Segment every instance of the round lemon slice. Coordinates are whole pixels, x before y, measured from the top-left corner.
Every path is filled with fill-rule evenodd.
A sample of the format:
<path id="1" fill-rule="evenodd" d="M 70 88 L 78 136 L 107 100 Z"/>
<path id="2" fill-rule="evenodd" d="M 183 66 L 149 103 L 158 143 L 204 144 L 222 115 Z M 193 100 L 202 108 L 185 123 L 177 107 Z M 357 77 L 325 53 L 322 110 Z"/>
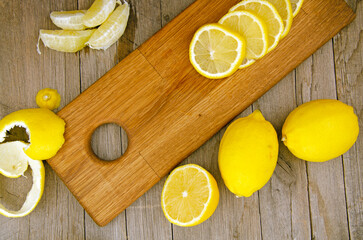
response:
<path id="1" fill-rule="evenodd" d="M 199 73 L 207 78 L 218 79 L 229 76 L 235 72 L 241 64 L 245 54 L 246 42 L 239 34 L 229 30 L 220 24 L 207 24 L 197 30 L 191 42 L 189 52 L 190 62 Z"/>
<path id="2" fill-rule="evenodd" d="M 219 23 L 236 32 L 242 35 L 246 41 L 246 58 L 240 68 L 246 67 L 252 64 L 254 60 L 258 59 L 262 57 L 267 53 L 268 49 L 268 31 L 266 25 L 263 20 L 262 20 L 254 14 L 248 11 L 236 11 L 228 13 L 219 20 Z"/>
<path id="3" fill-rule="evenodd" d="M 31 159 L 24 153 L 23 148 L 27 145 L 19 141 L 15 142 L 9 142 L 0 144 L 0 162 L 1 174 L 5 171 L 1 171 L 4 167 L 6 168 L 8 164 L 5 163 L 7 158 L 11 164 L 14 160 L 10 160 L 13 155 L 18 159 L 15 160 L 23 165 L 28 164 L 32 170 L 33 180 L 33 184 L 30 191 L 28 193 L 25 201 L 19 211 L 14 211 L 6 209 L 1 203 L 0 206 L 0 214 L 4 215 L 4 216 L 13 218 L 26 216 L 35 208 L 40 200 L 43 193 L 44 187 L 45 172 L 43 163 L 40 161 Z M 18 174 L 18 170 L 16 167 L 16 171 L 12 171 L 12 174 Z M 9 155 L 2 155 L 5 154 L 9 154 L 10 150 L 13 153 Z M 25 172 L 24 167 L 21 171 Z"/>
<path id="4" fill-rule="evenodd" d="M 83 30 L 87 27 L 82 23 L 82 19 L 86 12 L 86 10 L 76 10 L 74 11 L 55 11 L 50 14 L 50 17 L 53 23 L 58 27 L 65 30 Z"/>
<path id="5" fill-rule="evenodd" d="M 118 40 L 123 34 L 126 28 L 129 16 L 130 9 L 129 5 L 126 1 L 124 4 L 119 6 L 110 16 L 92 35 L 87 44 L 90 48 L 97 49 L 104 49 L 104 50 L 108 48 Z"/>
<path id="6" fill-rule="evenodd" d="M 254 14 L 264 21 L 268 30 L 268 37 L 269 35 L 268 44 L 269 42 L 268 52 L 274 49 L 277 45 L 279 41 L 284 30 L 284 25 L 282 20 L 278 12 L 272 4 L 265 0 L 247 0 L 239 3 L 230 9 L 230 12 L 237 11 L 246 10 Z"/>
<path id="7" fill-rule="evenodd" d="M 277 10 L 282 19 L 284 23 L 284 30 L 281 36 L 281 38 L 285 37 L 288 33 L 290 30 L 292 23 L 293 19 L 293 15 L 292 8 L 290 0 L 266 0 L 271 3 L 272 3 Z"/>
<path id="8" fill-rule="evenodd" d="M 294 18 L 297 15 L 301 8 L 303 3 L 303 0 L 290 0 L 291 2 L 292 9 L 293 15 Z"/>
<path id="9" fill-rule="evenodd" d="M 80 31 L 66 30 L 40 30 L 40 34 L 39 37 L 43 42 L 45 46 L 54 50 L 65 52 L 75 52 L 79 51 L 85 47 L 87 42 L 95 30 L 84 30 Z M 40 54 L 39 47 L 38 47 L 38 51 Z"/>
<path id="10" fill-rule="evenodd" d="M 109 16 L 115 8 L 116 4 L 116 0 L 95 0 L 91 6 L 83 17 L 82 21 L 84 25 L 90 28 L 98 26 L 102 24 Z"/>
<path id="11" fill-rule="evenodd" d="M 206 220 L 214 213 L 219 201 L 219 192 L 217 184 L 213 176 L 203 168 L 194 164 L 187 164 L 173 170 L 167 179 L 162 190 L 161 201 L 161 206 L 166 217 L 170 222 L 179 226 L 194 226 Z"/>

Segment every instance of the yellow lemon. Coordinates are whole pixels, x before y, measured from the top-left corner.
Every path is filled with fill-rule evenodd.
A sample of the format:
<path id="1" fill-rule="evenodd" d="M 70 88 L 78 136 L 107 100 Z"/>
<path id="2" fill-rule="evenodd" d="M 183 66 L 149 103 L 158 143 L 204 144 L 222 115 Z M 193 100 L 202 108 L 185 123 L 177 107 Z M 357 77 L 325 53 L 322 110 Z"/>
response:
<path id="1" fill-rule="evenodd" d="M 39 91 L 36 96 L 36 101 L 37 105 L 41 108 L 46 108 L 50 110 L 53 110 L 59 107 L 60 105 L 61 97 L 59 93 L 54 89 L 46 88 Z"/>
<path id="2" fill-rule="evenodd" d="M 324 99 L 312 101 L 301 105 L 290 113 L 285 121 L 282 130 L 282 141 L 295 156 L 306 161 L 321 162 L 335 158 L 343 154 L 350 149 L 357 139 L 359 131 L 358 119 L 354 112 L 352 107 L 337 100 Z"/>
<path id="3" fill-rule="evenodd" d="M 231 123 L 223 136 L 220 144 L 218 162 L 220 171 L 225 184 L 230 191 L 239 197 L 243 196 L 247 197 L 251 196 L 254 192 L 260 189 L 268 182 L 272 175 L 276 166 L 278 155 L 278 141 L 276 131 L 270 122 L 266 121 L 260 111 L 256 110 L 250 115 L 246 117 L 238 119 Z"/>
<path id="4" fill-rule="evenodd" d="M 6 140 L 8 132 L 16 126 L 25 128 L 28 136 L 30 144 L 28 148 L 26 148 L 25 152 L 31 159 L 44 160 L 53 157 L 64 143 L 64 138 L 63 136 L 65 128 L 65 121 L 48 109 L 44 108 L 38 108 L 36 109 L 24 109 L 11 113 L 0 120 L 0 143 Z"/>
<path id="5" fill-rule="evenodd" d="M 162 190 L 161 200 L 161 204 L 165 217 L 172 223 L 181 226 L 193 226 L 201 223 L 209 218 L 214 213 L 219 201 L 219 192 L 217 184 L 213 176 L 203 168 L 194 164 L 187 164 L 173 170 L 167 179 Z"/>
<path id="6" fill-rule="evenodd" d="M 34 160 L 30 158 L 25 154 L 23 149 L 28 145 L 19 141 L 14 142 L 8 142 L 0 144 L 0 174 L 5 172 L 8 174 L 5 176 L 13 175 L 9 177 L 12 177 L 20 173 L 19 169 L 23 175 L 27 167 L 29 165 L 32 170 L 33 180 L 33 184 L 27 196 L 25 201 L 20 209 L 16 211 L 10 210 L 6 208 L 0 203 L 0 214 L 4 215 L 4 216 L 13 218 L 26 216 L 32 211 L 34 210 L 40 200 L 43 193 L 45 176 L 44 166 L 42 161 Z M 13 163 L 16 166 L 25 166 L 20 169 L 19 167 L 9 169 L 9 166 L 14 166 Z"/>

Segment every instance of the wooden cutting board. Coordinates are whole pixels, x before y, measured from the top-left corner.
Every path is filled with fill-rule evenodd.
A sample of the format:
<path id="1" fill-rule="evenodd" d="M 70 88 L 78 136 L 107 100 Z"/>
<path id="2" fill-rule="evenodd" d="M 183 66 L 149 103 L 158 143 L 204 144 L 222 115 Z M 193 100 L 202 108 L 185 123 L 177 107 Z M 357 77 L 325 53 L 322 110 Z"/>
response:
<path id="1" fill-rule="evenodd" d="M 218 21 L 238 0 L 198 0 L 141 46 L 124 59 L 73 101 L 58 113 L 66 122 L 65 143 L 57 155 L 48 162 L 92 218 L 99 226 L 104 226 L 149 189 L 186 157 L 199 147 L 233 118 L 240 113 L 313 53 L 354 19 L 355 15 L 343 0 L 305 0 L 301 11 L 294 20 L 290 33 L 279 44 L 277 48 L 248 68 L 240 70 L 230 77 L 222 80 L 212 80 L 204 78 L 195 71 L 189 61 L 188 54 L 189 44 L 196 30 L 204 24 Z M 111 122 L 119 124 L 126 130 L 129 141 L 127 152 L 119 159 L 111 162 L 99 160 L 91 151 L 90 140 L 95 129 L 100 125 Z"/>

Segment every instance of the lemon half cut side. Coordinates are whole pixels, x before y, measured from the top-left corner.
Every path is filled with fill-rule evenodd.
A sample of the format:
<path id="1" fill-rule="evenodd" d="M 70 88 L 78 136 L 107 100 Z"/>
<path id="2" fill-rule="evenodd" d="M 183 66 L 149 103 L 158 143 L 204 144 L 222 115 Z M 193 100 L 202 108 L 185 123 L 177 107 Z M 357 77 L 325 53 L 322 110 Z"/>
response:
<path id="1" fill-rule="evenodd" d="M 23 142 L 17 141 L 15 142 L 9 142 L 0 144 L 0 168 L 3 168 L 4 160 L 3 162 L 4 156 L 1 154 L 9 150 L 5 150 L 8 149 L 12 151 L 16 151 L 15 155 L 19 157 L 17 161 L 28 164 L 32 170 L 33 180 L 33 185 L 28 193 L 25 201 L 20 209 L 16 211 L 7 209 L 0 203 L 0 214 L 4 215 L 4 216 L 13 218 L 26 216 L 35 208 L 40 200 L 43 193 L 44 187 L 45 173 L 44 166 L 42 161 L 34 160 L 30 158 L 24 153 L 23 148 L 25 145 Z M 3 169 L 0 169 L 1 173 L 3 173 Z M 26 167 L 24 171 L 25 173 Z"/>

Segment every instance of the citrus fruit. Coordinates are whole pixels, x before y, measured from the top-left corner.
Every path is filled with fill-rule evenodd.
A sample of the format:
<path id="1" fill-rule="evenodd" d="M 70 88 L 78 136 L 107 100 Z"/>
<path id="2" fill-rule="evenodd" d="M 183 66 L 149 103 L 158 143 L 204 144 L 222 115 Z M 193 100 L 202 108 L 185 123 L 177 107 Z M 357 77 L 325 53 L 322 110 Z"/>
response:
<path id="1" fill-rule="evenodd" d="M 201 223 L 209 218 L 215 210 L 219 201 L 219 192 L 217 184 L 213 176 L 203 168 L 194 164 L 187 164 L 173 170 L 167 179 L 162 190 L 161 201 L 161 205 L 166 218 L 172 223 L 181 226 L 193 226 Z"/>
<path id="2" fill-rule="evenodd" d="M 219 149 L 218 161 L 220 172 L 225 184 L 230 191 L 239 197 L 243 196 L 247 197 L 251 196 L 254 192 L 262 188 L 270 179 L 275 169 L 278 157 L 278 141 L 276 132 L 273 126 L 269 122 L 265 120 L 261 112 L 257 110 L 246 117 L 237 119 L 230 124 L 227 129 L 222 138 Z"/>
<path id="3" fill-rule="evenodd" d="M 24 153 L 23 149 L 25 145 L 21 142 L 8 142 L 0 144 L 0 150 L 1 154 L 0 167 L 3 168 L 4 161 L 3 160 L 5 156 L 2 155 L 2 153 L 8 154 L 11 150 L 12 153 L 5 158 L 12 162 L 12 157 L 18 158 L 14 161 L 18 161 L 19 163 L 29 165 L 32 170 L 33 180 L 33 184 L 30 190 L 27 195 L 26 199 L 19 211 L 14 211 L 6 209 L 1 203 L 0 206 L 0 214 L 4 215 L 4 216 L 13 218 L 18 217 L 22 217 L 28 215 L 37 205 L 40 200 L 43 193 L 44 187 L 44 183 L 45 175 L 44 166 L 42 161 L 34 160 L 30 158 Z M 25 173 L 26 167 L 24 171 Z M 0 172 L 3 173 L 3 171 Z"/>
<path id="4" fill-rule="evenodd" d="M 16 178 L 22 176 L 23 174 L 26 170 L 28 166 L 27 155 L 24 153 L 23 149 L 30 145 L 20 141 L 14 141 L 12 142 L 4 143 L 0 144 L 0 173 L 5 176 L 11 178 Z"/>
<path id="5" fill-rule="evenodd" d="M 83 25 L 82 20 L 83 17 L 86 12 L 86 10 L 75 10 L 73 11 L 53 11 L 50 15 L 50 17 L 53 23 L 58 27 L 65 30 L 84 30 L 87 26 Z"/>
<path id="6" fill-rule="evenodd" d="M 119 6 L 101 26 L 93 33 L 91 37 L 86 44 L 91 48 L 96 49 L 106 49 L 116 42 L 123 34 L 125 30 L 128 20 L 129 16 L 130 8 L 128 3 L 123 3 L 125 4 Z"/>
<path id="7" fill-rule="evenodd" d="M 101 25 L 109 16 L 115 8 L 116 4 L 116 0 L 95 0 L 91 6 L 83 17 L 82 21 L 84 25 L 90 28 L 92 28 Z"/>
<path id="8" fill-rule="evenodd" d="M 284 30 L 281 36 L 281 38 L 285 37 L 288 33 L 290 30 L 292 24 L 293 18 L 292 8 L 290 0 L 266 0 L 271 3 L 272 3 L 278 12 L 282 19 L 284 24 Z"/>
<path id="9" fill-rule="evenodd" d="M 257 16 L 262 20 L 263 20 L 266 25 L 268 32 L 268 41 L 269 45 L 268 48 L 268 52 L 274 49 L 277 45 L 279 41 L 284 30 L 284 25 L 282 20 L 279 14 L 273 5 L 267 1 L 263 0 L 247 0 L 239 3 L 230 9 L 230 12 L 237 11 L 246 10 L 253 13 Z"/>
<path id="10" fill-rule="evenodd" d="M 76 52 L 84 48 L 86 43 L 89 39 L 95 30 L 84 30 L 80 31 L 66 30 L 40 30 L 40 35 L 39 37 L 43 42 L 46 47 L 59 51 L 64 52 Z"/>
<path id="11" fill-rule="evenodd" d="M 229 76 L 235 72 L 241 64 L 245 54 L 245 46 L 246 48 L 245 40 L 239 34 L 232 31 L 219 24 L 207 24 L 197 30 L 190 44 L 189 55 L 191 63 L 198 72 L 205 77 L 214 79 L 223 78 Z"/>
<path id="12" fill-rule="evenodd" d="M 292 10 L 294 18 L 297 15 L 301 8 L 304 0 L 290 0 L 291 2 Z"/>
<path id="13" fill-rule="evenodd" d="M 246 62 L 252 62 L 247 60 L 253 60 L 258 59 L 262 57 L 267 53 L 268 49 L 268 31 L 265 23 L 258 17 L 252 13 L 245 11 L 236 11 L 228 13 L 219 20 L 219 23 L 236 32 L 240 34 L 246 41 Z M 242 68 L 246 67 L 246 64 L 239 67 Z"/>
<path id="14" fill-rule="evenodd" d="M 359 131 L 358 119 L 354 112 L 352 107 L 337 100 L 324 99 L 322 100 L 315 100 L 301 105 L 291 112 L 286 119 L 282 129 L 282 141 L 295 156 L 306 161 L 321 162 L 335 158 L 343 154 L 350 149 L 357 139 Z"/>
<path id="15" fill-rule="evenodd" d="M 39 91 L 36 96 L 36 101 L 37 105 L 41 108 L 46 108 L 50 110 L 53 110 L 59 107 L 60 105 L 61 97 L 59 93 L 54 89 L 46 88 Z"/>
<path id="16" fill-rule="evenodd" d="M 35 109 L 24 109 L 11 113 L 0 120 L 0 143 L 6 139 L 8 131 L 17 126 L 24 128 L 29 138 L 30 146 L 24 151 L 31 159 L 44 160 L 53 157 L 64 143 L 64 138 L 63 136 L 65 128 L 65 122 L 53 112 L 45 108 L 37 108 Z"/>

